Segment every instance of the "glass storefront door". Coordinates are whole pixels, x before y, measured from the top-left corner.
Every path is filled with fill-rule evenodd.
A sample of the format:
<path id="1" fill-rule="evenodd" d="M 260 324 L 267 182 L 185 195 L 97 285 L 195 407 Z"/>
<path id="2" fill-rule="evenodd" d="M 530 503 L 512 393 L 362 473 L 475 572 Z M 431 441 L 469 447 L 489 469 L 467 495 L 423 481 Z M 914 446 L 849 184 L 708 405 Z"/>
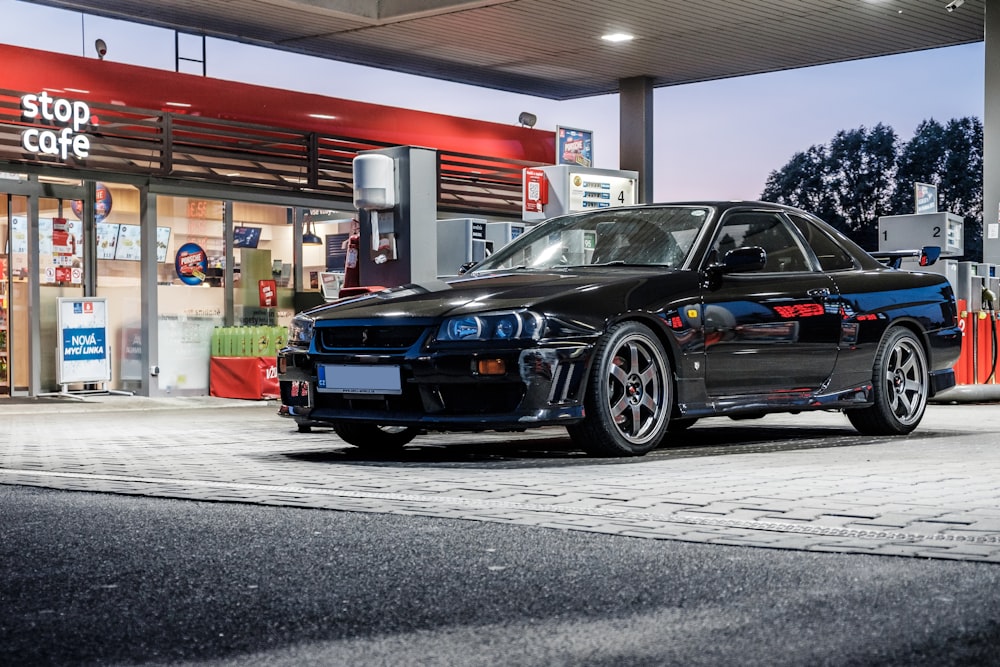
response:
<path id="1" fill-rule="evenodd" d="M 19 392 L 26 392 L 28 387 L 27 343 L 28 339 L 27 318 L 28 291 L 26 274 L 19 267 L 26 266 L 26 233 L 21 222 L 27 219 L 27 196 L 3 194 L 0 199 L 3 203 L 2 217 L 0 221 L 0 298 L 0 399 Z"/>

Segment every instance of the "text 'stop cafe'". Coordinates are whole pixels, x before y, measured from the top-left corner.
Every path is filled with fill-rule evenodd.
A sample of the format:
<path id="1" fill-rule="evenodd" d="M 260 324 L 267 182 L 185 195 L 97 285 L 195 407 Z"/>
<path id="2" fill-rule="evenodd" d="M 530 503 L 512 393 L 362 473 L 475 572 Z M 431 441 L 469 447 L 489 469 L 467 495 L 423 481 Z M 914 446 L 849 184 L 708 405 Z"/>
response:
<path id="1" fill-rule="evenodd" d="M 442 216 L 513 220 L 520 219 L 523 167 L 553 163 L 555 138 L 552 132 L 377 105 L 0 45 L 0 202 L 0 383 L 0 397 L 103 387 L 151 395 L 208 395 L 212 339 L 217 327 L 257 326 L 259 349 L 243 349 L 245 356 L 266 353 L 266 327 L 286 325 L 296 310 L 319 301 L 321 272 L 342 270 L 353 213 L 352 159 L 360 152 L 398 146 L 434 148 L 438 165 L 438 210 Z M 77 303 L 97 304 L 103 319 L 86 325 L 103 331 L 102 360 L 86 359 L 88 371 L 78 375 L 70 342 Z M 304 226 L 325 241 L 320 245 L 302 244 Z"/>

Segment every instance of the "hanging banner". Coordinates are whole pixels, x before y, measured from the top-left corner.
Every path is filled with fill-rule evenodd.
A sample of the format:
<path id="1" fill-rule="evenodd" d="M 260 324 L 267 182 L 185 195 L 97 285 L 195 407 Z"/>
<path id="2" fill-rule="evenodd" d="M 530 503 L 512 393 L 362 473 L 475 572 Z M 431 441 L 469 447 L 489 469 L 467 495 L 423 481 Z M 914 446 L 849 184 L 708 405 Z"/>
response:
<path id="1" fill-rule="evenodd" d="M 57 327 L 58 344 L 57 361 L 57 384 L 109 382 L 111 377 L 110 353 L 107 342 L 107 315 L 106 298 L 58 298 Z"/>

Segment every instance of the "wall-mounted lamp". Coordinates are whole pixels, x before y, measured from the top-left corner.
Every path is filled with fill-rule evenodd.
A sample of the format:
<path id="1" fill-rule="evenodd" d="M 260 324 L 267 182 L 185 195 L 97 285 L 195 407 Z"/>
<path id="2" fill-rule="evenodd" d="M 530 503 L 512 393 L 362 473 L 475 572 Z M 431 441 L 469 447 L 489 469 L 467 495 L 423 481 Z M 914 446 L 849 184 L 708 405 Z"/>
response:
<path id="1" fill-rule="evenodd" d="M 954 0 L 945 6 L 946 9 L 949 13 L 960 7 L 964 4 L 965 0 Z"/>
<path id="2" fill-rule="evenodd" d="M 107 46 L 106 42 L 102 39 L 97 39 L 95 42 L 95 48 L 99 59 L 103 60 L 107 52 Z"/>
<path id="3" fill-rule="evenodd" d="M 534 127 L 537 121 L 537 115 L 527 112 L 520 112 L 518 119 L 519 124 L 525 127 L 530 128 Z"/>
<path id="4" fill-rule="evenodd" d="M 305 220 L 305 226 L 302 237 L 302 241 L 303 245 L 323 245 L 323 240 L 315 233 L 311 216 L 306 213 Z"/>

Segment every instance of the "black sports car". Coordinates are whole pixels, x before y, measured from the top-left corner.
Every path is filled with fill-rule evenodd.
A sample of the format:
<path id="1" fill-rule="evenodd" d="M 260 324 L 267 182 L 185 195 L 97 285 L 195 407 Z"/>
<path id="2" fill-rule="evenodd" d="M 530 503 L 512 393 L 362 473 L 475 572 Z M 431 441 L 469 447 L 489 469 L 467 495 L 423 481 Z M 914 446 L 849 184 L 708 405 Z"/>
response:
<path id="1" fill-rule="evenodd" d="M 413 284 L 331 303 L 296 315 L 278 362 L 283 411 L 303 423 L 329 423 L 344 441 L 362 448 L 400 448 L 423 430 L 516 430 L 565 424 L 575 444 L 595 455 L 642 455 L 702 417 L 742 417 L 820 409 L 843 410 L 856 429 L 867 434 L 906 434 L 919 425 L 928 398 L 953 384 L 961 339 L 952 287 L 941 275 L 903 270 L 879 261 L 822 221 L 798 209 L 758 202 L 711 202 L 615 208 L 558 217 L 540 224 L 458 278 L 427 284 Z"/>

